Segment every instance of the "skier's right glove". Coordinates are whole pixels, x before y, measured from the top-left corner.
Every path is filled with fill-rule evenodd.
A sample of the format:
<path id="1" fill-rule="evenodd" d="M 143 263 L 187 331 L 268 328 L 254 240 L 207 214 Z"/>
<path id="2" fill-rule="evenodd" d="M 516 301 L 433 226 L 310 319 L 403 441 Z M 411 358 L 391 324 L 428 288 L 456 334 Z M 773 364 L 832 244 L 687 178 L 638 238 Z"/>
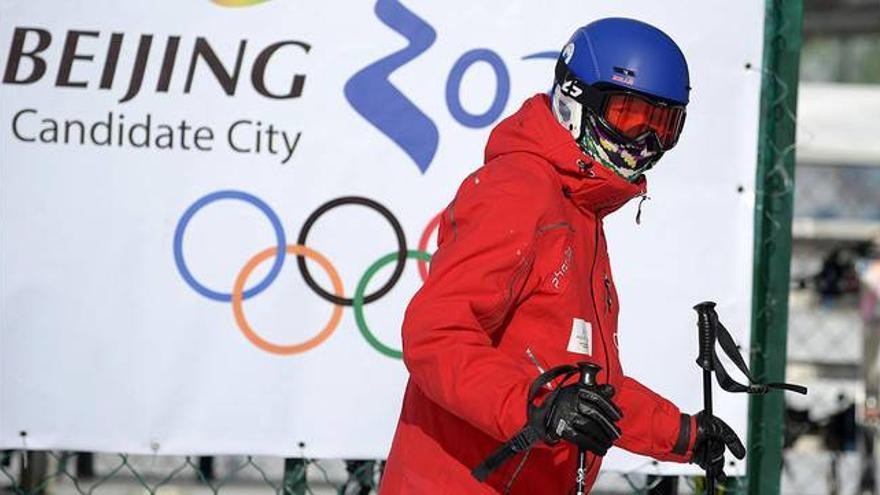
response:
<path id="1" fill-rule="evenodd" d="M 577 383 L 564 386 L 538 407 L 536 412 L 539 419 L 539 432 L 546 443 L 554 444 L 561 439 L 572 443 L 581 448 L 600 456 L 604 456 L 612 445 L 621 435 L 621 431 L 616 424 L 622 417 L 622 413 L 611 401 L 615 391 L 609 384 L 592 387 Z"/>

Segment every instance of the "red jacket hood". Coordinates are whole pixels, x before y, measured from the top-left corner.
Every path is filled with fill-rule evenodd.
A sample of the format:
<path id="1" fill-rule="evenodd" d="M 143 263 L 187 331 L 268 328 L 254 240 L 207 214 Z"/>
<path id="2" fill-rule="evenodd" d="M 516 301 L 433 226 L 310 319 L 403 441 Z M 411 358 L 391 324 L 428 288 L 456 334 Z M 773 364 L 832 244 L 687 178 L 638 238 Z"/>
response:
<path id="1" fill-rule="evenodd" d="M 499 123 L 492 131 L 485 150 L 485 163 L 505 154 L 523 152 L 535 155 L 551 163 L 559 175 L 565 193 L 581 208 L 603 215 L 607 214 L 619 208 L 634 197 L 646 194 L 647 184 L 643 175 L 636 183 L 630 183 L 582 152 L 570 134 L 558 122 L 551 112 L 548 95 L 542 93 L 527 99 L 519 110 Z"/>

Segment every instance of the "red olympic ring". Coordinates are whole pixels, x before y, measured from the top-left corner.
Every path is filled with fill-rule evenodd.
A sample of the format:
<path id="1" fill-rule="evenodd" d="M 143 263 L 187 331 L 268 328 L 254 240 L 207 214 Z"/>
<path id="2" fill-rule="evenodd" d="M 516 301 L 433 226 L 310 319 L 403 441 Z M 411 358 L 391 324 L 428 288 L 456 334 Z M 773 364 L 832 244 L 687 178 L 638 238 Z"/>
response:
<path id="1" fill-rule="evenodd" d="M 442 211 L 434 217 L 431 220 L 426 226 L 420 238 L 418 246 L 418 250 L 426 253 L 433 254 L 428 252 L 428 244 L 430 237 L 434 230 L 437 230 L 442 217 L 443 212 Z M 428 269 L 427 262 L 420 258 L 417 261 L 419 273 L 423 282 L 427 281 L 428 275 Z"/>

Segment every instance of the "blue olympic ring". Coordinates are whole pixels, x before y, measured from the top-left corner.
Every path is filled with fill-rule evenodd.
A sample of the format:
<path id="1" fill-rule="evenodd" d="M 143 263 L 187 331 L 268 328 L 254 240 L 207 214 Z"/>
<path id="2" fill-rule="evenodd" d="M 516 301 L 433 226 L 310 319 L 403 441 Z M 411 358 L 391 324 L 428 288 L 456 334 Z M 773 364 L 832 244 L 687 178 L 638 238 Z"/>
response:
<path id="1" fill-rule="evenodd" d="M 260 293 L 270 285 L 280 273 L 286 257 L 286 237 L 280 220 L 273 210 L 262 200 L 250 194 L 240 191 L 226 190 L 212 193 L 200 198 L 187 209 L 177 224 L 174 235 L 173 247 L 175 263 L 185 282 L 197 292 L 206 297 L 217 301 L 228 302 L 232 301 L 232 294 L 215 291 L 204 286 L 195 279 L 189 270 L 183 256 L 183 239 L 185 230 L 192 217 L 203 207 L 213 202 L 225 199 L 235 199 L 249 203 L 258 208 L 269 220 L 275 232 L 277 243 L 277 253 L 273 264 L 269 272 L 263 280 L 254 287 L 243 292 L 243 298 L 247 299 Z"/>

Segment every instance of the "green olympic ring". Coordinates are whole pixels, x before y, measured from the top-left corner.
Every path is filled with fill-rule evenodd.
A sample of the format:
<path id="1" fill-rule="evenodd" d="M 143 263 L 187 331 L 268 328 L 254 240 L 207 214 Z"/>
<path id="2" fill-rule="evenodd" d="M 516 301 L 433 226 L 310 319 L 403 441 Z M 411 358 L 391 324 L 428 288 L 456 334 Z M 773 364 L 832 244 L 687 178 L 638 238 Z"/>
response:
<path id="1" fill-rule="evenodd" d="M 398 259 L 398 252 L 393 252 L 381 258 L 372 264 L 366 271 L 358 283 L 353 299 L 353 308 L 356 322 L 359 329 L 366 341 L 375 349 L 382 354 L 392 358 L 401 359 L 403 355 L 401 351 L 391 348 L 380 341 L 370 330 L 366 322 L 364 311 L 364 302 L 366 289 L 369 282 L 376 273 L 384 266 Z M 416 259 L 429 262 L 431 258 L 430 254 L 424 251 L 416 250 L 408 250 L 406 257 L 410 259 Z"/>

